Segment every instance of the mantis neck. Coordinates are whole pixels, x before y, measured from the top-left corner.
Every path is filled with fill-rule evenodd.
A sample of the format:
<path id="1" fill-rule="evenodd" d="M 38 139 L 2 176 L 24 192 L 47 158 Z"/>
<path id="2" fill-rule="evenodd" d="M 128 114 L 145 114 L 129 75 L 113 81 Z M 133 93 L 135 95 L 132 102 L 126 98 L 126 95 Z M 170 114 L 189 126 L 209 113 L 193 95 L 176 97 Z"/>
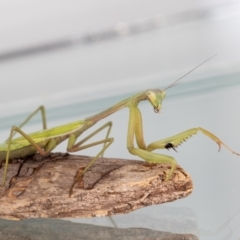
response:
<path id="1" fill-rule="evenodd" d="M 87 121 L 92 121 L 96 123 L 97 122 L 104 118 L 105 118 L 114 113 L 120 110 L 125 107 L 127 107 L 131 104 L 135 104 L 138 105 L 139 101 L 145 100 L 145 92 L 142 92 L 135 95 L 120 102 L 104 111 L 101 112 L 97 114 L 92 116 L 85 119 Z"/>

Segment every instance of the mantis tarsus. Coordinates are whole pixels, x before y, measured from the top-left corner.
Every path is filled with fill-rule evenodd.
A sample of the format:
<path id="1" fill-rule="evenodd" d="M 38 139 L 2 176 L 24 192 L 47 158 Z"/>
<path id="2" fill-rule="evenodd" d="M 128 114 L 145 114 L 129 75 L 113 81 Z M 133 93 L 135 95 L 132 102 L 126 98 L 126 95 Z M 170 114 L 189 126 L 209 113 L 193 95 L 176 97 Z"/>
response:
<path id="1" fill-rule="evenodd" d="M 181 143 L 194 134 L 201 132 L 218 144 L 220 149 L 222 144 L 224 146 L 234 154 L 239 155 L 239 154 L 233 151 L 216 136 L 201 127 L 190 129 L 178 134 L 165 139 L 153 142 L 148 145 L 145 144 L 143 134 L 141 113 L 138 107 L 139 102 L 146 100 L 151 104 L 156 113 L 160 111 L 162 107 L 162 102 L 166 95 L 165 91 L 176 84 L 182 78 L 210 59 L 209 58 L 186 74 L 174 82 L 169 86 L 163 90 L 156 89 L 144 91 L 137 94 L 120 102 L 104 111 L 83 120 L 77 121 L 53 128 L 47 130 L 46 121 L 46 117 L 45 110 L 43 106 L 40 107 L 25 120 L 19 127 L 13 126 L 10 132 L 10 135 L 6 142 L 0 145 L 0 159 L 6 159 L 3 180 L 3 186 L 6 181 L 9 159 L 19 158 L 31 155 L 38 152 L 42 155 L 46 155 L 51 152 L 54 148 L 64 140 L 68 139 L 67 152 L 73 152 L 77 151 L 101 144 L 103 144 L 103 148 L 99 152 L 90 162 L 81 173 L 76 176 L 69 191 L 69 196 L 71 196 L 75 185 L 89 168 L 105 151 L 112 143 L 114 139 L 109 137 L 110 131 L 112 126 L 112 122 L 108 122 L 80 141 L 76 142 L 79 136 L 88 129 L 104 118 L 125 107 L 129 107 L 129 119 L 127 137 L 127 148 L 130 153 L 138 156 L 149 163 L 166 163 L 172 165 L 166 176 L 167 181 L 172 175 L 177 163 L 173 157 L 157 153 L 152 153 L 153 150 L 158 149 L 170 148 L 174 149 Z M 31 117 L 39 111 L 41 111 L 43 123 L 43 130 L 29 134 L 27 134 L 21 130 L 21 127 L 28 122 Z M 107 129 L 107 133 L 105 139 L 88 144 L 83 145 L 89 139 L 105 128 Z M 16 138 L 12 137 L 17 133 L 23 136 Z M 135 137 L 138 148 L 134 146 L 134 139 Z"/>

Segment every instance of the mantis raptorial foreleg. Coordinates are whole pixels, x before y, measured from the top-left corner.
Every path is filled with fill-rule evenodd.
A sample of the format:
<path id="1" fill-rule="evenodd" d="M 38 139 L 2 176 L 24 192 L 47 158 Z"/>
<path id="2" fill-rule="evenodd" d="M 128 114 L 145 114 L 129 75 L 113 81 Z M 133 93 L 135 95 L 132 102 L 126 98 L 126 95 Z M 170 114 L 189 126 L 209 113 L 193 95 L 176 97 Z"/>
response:
<path id="1" fill-rule="evenodd" d="M 190 137 L 195 134 L 196 134 L 200 131 L 201 132 L 208 137 L 217 143 L 219 147 L 219 152 L 221 148 L 221 145 L 225 146 L 228 150 L 232 152 L 233 154 L 240 155 L 240 154 L 235 152 L 231 149 L 216 136 L 210 132 L 200 127 L 197 128 L 194 128 L 190 129 L 178 134 L 168 138 L 154 142 L 148 145 L 147 148 L 148 151 L 152 151 L 156 149 L 173 148 L 173 149 L 185 141 Z"/>
<path id="2" fill-rule="evenodd" d="M 171 168 L 167 175 L 165 180 L 168 180 L 171 176 L 176 166 L 176 161 L 173 157 L 161 154 L 150 152 L 156 149 L 162 149 L 166 148 L 167 149 L 171 148 L 175 150 L 175 146 L 176 147 L 193 135 L 198 133 L 199 131 L 217 143 L 219 147 L 219 152 L 222 144 L 224 146 L 234 154 L 239 155 L 240 154 L 235 152 L 231 149 L 225 144 L 216 136 L 210 132 L 200 127 L 190 129 L 178 134 L 165 139 L 156 141 L 150 144 L 146 147 L 143 136 L 142 121 L 141 113 L 136 104 L 129 105 L 130 111 L 127 145 L 129 152 L 140 157 L 146 161 L 150 163 L 167 163 L 171 165 Z M 134 148 L 134 136 L 135 136 L 137 144 L 139 148 Z"/>
<path id="3" fill-rule="evenodd" d="M 131 154 L 136 155 L 140 157 L 149 163 L 167 163 L 171 165 L 171 168 L 167 175 L 165 180 L 168 180 L 171 176 L 175 168 L 177 163 L 175 159 L 173 157 L 148 151 L 145 144 L 143 135 L 142 122 L 141 112 L 140 111 L 136 105 L 131 105 L 130 108 L 129 124 L 128 129 L 127 148 Z M 139 148 L 135 148 L 134 145 L 133 140 L 134 142 L 134 136 L 136 137 L 136 141 Z"/>

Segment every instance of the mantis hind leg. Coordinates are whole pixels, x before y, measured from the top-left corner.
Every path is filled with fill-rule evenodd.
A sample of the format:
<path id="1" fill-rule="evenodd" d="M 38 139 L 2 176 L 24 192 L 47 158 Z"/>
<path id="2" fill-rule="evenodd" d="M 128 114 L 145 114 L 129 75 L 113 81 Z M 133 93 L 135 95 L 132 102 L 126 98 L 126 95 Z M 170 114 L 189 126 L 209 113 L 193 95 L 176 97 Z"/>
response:
<path id="1" fill-rule="evenodd" d="M 79 136 L 73 135 L 75 134 L 70 135 L 68 143 L 68 148 L 66 149 L 70 152 L 74 152 L 78 151 L 95 146 L 100 145 L 98 144 L 103 144 L 103 147 L 98 153 L 90 162 L 84 169 L 81 173 L 76 176 L 72 185 L 69 192 L 69 196 L 71 196 L 74 187 L 76 183 L 78 183 L 83 176 L 84 174 L 92 165 L 99 157 L 103 156 L 103 154 L 105 151 L 112 143 L 114 141 L 113 138 L 109 138 L 110 130 L 111 132 L 112 122 L 108 122 L 101 127 L 99 128 L 79 142 L 75 143 L 78 137 Z M 84 145 L 83 144 L 88 140 L 104 129 L 107 128 L 108 128 L 107 133 L 105 139 L 88 144 Z"/>
<path id="2" fill-rule="evenodd" d="M 21 129 L 24 125 L 30 121 L 32 117 L 38 113 L 40 110 L 41 114 L 43 127 L 43 129 L 47 129 L 46 114 L 45 107 L 43 106 L 39 106 L 36 110 L 27 117 L 19 126 L 20 127 L 13 126 L 10 132 L 9 138 L 5 141 L 8 144 L 6 153 L 5 166 L 3 178 L 3 185 L 5 184 L 6 180 L 8 166 L 10 155 L 11 147 L 13 136 L 17 133 L 18 133 L 23 136 L 26 140 L 28 140 L 31 145 L 36 149 L 36 153 L 38 151 L 41 155 L 45 155 L 56 147 L 57 144 L 56 144 L 54 140 L 50 140 L 47 144 L 46 143 L 45 150 L 43 149 L 34 142 L 32 138 L 31 138 L 24 132 Z"/>
<path id="3" fill-rule="evenodd" d="M 39 146 L 38 146 L 36 142 L 24 132 L 18 127 L 14 126 L 13 126 L 10 132 L 10 135 L 7 141 L 7 146 L 6 157 L 4 169 L 3 181 L 3 185 L 5 185 L 7 173 L 8 165 L 10 157 L 10 153 L 11 149 L 12 139 L 15 133 L 18 133 L 24 137 L 36 150 L 35 152 L 39 151 L 38 152 L 42 155 L 45 155 L 49 152 L 47 152 Z M 50 140 L 48 144 L 46 144 L 46 147 L 48 147 L 49 143 L 51 144 Z"/>
<path id="4" fill-rule="evenodd" d="M 43 129 L 47 129 L 46 113 L 45 108 L 44 106 L 39 106 L 36 110 L 27 117 L 18 127 L 20 129 L 27 123 L 31 120 L 34 115 L 36 115 L 40 110 L 41 114 L 42 120 Z M 16 133 L 16 131 L 15 131 L 12 136 L 13 137 Z M 7 142 L 9 139 L 9 138 L 5 141 Z"/>

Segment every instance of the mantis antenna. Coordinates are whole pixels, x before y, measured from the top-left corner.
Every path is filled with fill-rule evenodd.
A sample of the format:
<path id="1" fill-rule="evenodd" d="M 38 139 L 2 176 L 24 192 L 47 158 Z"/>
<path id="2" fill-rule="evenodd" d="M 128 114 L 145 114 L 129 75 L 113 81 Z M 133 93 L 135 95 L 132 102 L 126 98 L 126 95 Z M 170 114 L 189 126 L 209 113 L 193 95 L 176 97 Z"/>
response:
<path id="1" fill-rule="evenodd" d="M 162 91 L 164 91 L 174 86 L 179 83 L 180 80 L 189 74 L 202 65 L 217 55 L 218 54 L 214 54 L 214 55 L 204 61 L 198 65 L 188 72 L 178 79 L 172 83 L 167 87 Z"/>

